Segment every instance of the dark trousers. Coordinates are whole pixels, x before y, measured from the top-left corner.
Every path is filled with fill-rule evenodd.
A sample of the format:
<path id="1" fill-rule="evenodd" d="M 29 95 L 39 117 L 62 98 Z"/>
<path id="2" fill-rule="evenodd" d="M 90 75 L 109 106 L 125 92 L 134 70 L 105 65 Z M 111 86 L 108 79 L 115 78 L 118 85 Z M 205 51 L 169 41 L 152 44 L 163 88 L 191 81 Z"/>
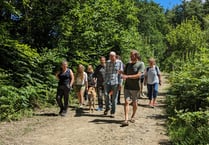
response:
<path id="1" fill-rule="evenodd" d="M 59 106 L 61 111 L 67 111 L 68 107 L 69 95 L 70 89 L 66 86 L 62 85 L 64 86 L 58 86 L 57 91 L 56 100 Z M 64 96 L 64 104 L 62 100 L 62 99 Z"/>
<path id="2" fill-rule="evenodd" d="M 103 108 L 103 101 L 104 91 L 104 87 L 102 86 L 98 86 L 97 89 L 98 100 L 98 104 L 99 108 Z"/>
<path id="3" fill-rule="evenodd" d="M 120 104 L 121 103 L 120 100 L 121 90 L 118 90 L 118 102 L 116 103 Z"/>

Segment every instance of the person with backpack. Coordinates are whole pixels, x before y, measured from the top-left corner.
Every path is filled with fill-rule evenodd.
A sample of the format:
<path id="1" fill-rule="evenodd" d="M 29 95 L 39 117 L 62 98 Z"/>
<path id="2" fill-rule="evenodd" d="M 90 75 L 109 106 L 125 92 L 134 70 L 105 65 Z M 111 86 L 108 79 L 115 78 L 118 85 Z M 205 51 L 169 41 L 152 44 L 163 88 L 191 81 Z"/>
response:
<path id="1" fill-rule="evenodd" d="M 69 94 L 71 89 L 74 82 L 74 75 L 71 69 L 68 68 L 68 63 L 65 59 L 61 64 L 61 70 L 60 72 L 56 74 L 56 76 L 58 79 L 59 80 L 57 90 L 56 100 L 60 108 L 59 114 L 62 116 L 65 116 L 67 112 L 68 106 Z M 62 99 L 64 95 L 64 105 Z"/>
<path id="2" fill-rule="evenodd" d="M 160 83 L 161 86 L 161 76 L 160 71 L 158 66 L 156 66 L 156 62 L 154 58 L 150 58 L 149 61 L 149 67 L 146 68 L 145 72 L 145 76 L 144 85 L 147 85 L 147 93 L 148 91 L 147 95 L 149 99 L 149 106 L 151 107 L 155 107 L 156 103 L 156 99 L 158 94 L 158 88 Z"/>

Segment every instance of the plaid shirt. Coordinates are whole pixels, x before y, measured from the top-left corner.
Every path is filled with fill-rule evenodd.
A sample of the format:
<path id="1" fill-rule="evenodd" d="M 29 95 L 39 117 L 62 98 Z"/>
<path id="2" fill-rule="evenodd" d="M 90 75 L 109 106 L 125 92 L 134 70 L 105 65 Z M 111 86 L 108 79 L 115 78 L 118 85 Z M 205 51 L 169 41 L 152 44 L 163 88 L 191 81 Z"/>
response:
<path id="1" fill-rule="evenodd" d="M 105 84 L 111 85 L 115 85 L 122 84 L 122 80 L 121 75 L 117 72 L 120 70 L 124 71 L 123 70 L 123 64 L 121 60 L 116 60 L 115 62 L 111 62 L 109 59 L 106 64 L 105 77 Z"/>

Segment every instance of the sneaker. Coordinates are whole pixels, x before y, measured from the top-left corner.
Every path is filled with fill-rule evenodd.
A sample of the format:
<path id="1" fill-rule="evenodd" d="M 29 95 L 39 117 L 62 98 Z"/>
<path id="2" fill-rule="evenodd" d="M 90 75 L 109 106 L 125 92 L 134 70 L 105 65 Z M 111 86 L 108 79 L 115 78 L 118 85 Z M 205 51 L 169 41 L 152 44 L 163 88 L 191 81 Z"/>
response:
<path id="1" fill-rule="evenodd" d="M 61 113 L 61 116 L 64 116 L 62 117 L 66 116 L 67 112 L 68 111 L 64 111 Z"/>
<path id="2" fill-rule="evenodd" d="M 104 108 L 99 107 L 95 110 L 100 111 L 104 110 L 102 109 Z"/>

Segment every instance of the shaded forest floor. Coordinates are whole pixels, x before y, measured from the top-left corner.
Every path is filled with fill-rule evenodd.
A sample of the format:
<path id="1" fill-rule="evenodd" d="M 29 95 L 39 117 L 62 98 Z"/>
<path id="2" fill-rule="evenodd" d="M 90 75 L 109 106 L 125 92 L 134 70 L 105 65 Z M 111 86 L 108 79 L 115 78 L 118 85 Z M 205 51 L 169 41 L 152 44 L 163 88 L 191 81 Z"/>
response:
<path id="1" fill-rule="evenodd" d="M 159 89 L 159 96 L 157 101 L 158 105 L 153 109 L 148 106 L 148 100 L 146 97 L 139 99 L 139 105 L 136 116 L 136 123 L 131 123 L 126 127 L 120 127 L 121 123 L 124 119 L 123 101 L 124 99 L 122 94 L 121 97 L 122 105 L 117 105 L 116 116 L 115 118 L 111 118 L 103 115 L 103 111 L 96 111 L 93 113 L 88 113 L 88 105 L 82 109 L 77 109 L 74 107 L 70 107 L 68 113 L 66 117 L 61 117 L 57 115 L 58 107 L 50 108 L 46 108 L 43 110 L 36 111 L 33 117 L 24 119 L 20 121 L 8 122 L 0 122 L 0 145 L 159 145 L 170 145 L 169 140 L 166 131 L 166 124 L 165 124 L 167 117 L 165 113 L 165 108 L 166 106 L 165 101 L 166 89 L 168 88 L 168 84 L 166 79 L 164 75 L 163 80 L 163 85 Z M 129 114 L 131 115 L 132 107 L 131 105 Z"/>

